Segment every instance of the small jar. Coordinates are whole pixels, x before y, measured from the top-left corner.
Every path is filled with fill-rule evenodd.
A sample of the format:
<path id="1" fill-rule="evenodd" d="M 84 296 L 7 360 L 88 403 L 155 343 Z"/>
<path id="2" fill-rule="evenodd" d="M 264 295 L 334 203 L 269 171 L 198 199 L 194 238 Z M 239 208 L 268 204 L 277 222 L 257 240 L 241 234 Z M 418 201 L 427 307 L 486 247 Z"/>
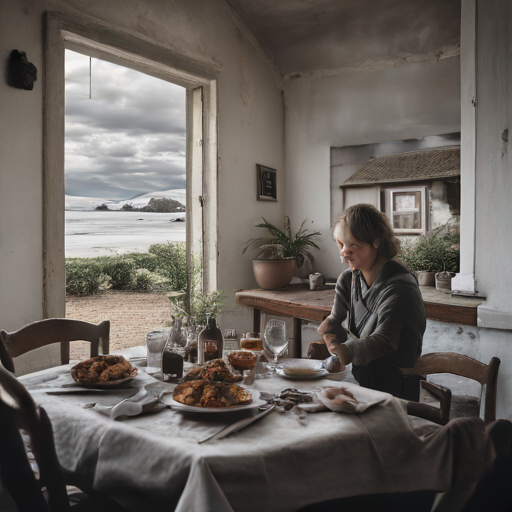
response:
<path id="1" fill-rule="evenodd" d="M 261 338 L 260 333 L 256 332 L 251 332 L 246 334 L 242 337 L 240 343 L 241 350 L 261 351 L 263 350 L 263 346 Z"/>

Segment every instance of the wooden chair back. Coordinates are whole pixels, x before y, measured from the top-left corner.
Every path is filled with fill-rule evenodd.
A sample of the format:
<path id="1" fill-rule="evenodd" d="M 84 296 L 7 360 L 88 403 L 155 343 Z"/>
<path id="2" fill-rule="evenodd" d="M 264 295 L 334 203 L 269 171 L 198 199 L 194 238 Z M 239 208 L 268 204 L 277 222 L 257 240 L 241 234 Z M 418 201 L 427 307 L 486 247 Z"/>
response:
<path id="1" fill-rule="evenodd" d="M 431 353 L 423 355 L 419 358 L 414 368 L 401 368 L 403 375 L 427 375 L 443 373 L 448 373 L 471 379 L 479 382 L 482 386 L 486 385 L 485 399 L 484 420 L 486 424 L 490 423 L 496 419 L 497 380 L 500 363 L 500 358 L 493 357 L 487 365 L 469 357 L 461 354 L 450 352 L 444 353 Z"/>
<path id="2" fill-rule="evenodd" d="M 2 479 L 20 510 L 63 512 L 70 510 L 63 470 L 58 460 L 55 447 L 51 423 L 44 409 L 37 406 L 26 388 L 8 371 L 0 366 L 0 440 L 0 470 Z M 27 447 L 34 457 L 38 467 L 39 478 L 37 481 L 29 466 L 25 446 L 28 442 Z M 23 442 L 19 428 L 27 434 L 29 441 Z M 42 499 L 44 486 L 47 499 Z"/>
<path id="3" fill-rule="evenodd" d="M 55 318 L 34 322 L 14 332 L 0 331 L 0 359 L 2 363 L 9 371 L 14 372 L 13 358 L 21 355 L 37 348 L 60 342 L 61 346 L 61 364 L 69 364 L 69 341 L 90 341 L 91 357 L 109 353 L 109 343 L 110 321 L 106 321 L 96 324 L 78 320 Z"/>

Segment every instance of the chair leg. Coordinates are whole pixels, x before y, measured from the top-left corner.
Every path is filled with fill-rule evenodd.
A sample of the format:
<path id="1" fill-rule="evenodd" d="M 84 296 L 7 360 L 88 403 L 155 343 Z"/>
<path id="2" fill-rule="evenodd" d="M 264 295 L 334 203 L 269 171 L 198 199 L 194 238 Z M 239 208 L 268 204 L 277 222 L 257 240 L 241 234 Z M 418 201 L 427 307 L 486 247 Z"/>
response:
<path id="1" fill-rule="evenodd" d="M 61 342 L 60 353 L 61 351 L 61 364 L 64 365 L 69 364 L 70 356 L 70 343 L 68 342 Z"/>

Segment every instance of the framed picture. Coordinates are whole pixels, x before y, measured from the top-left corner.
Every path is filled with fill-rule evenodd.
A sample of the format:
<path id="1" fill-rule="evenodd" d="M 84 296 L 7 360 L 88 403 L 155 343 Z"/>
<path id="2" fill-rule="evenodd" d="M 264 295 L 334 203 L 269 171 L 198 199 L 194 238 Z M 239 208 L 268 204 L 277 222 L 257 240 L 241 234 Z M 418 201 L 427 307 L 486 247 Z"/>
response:
<path id="1" fill-rule="evenodd" d="M 257 165 L 257 200 L 264 201 L 272 201 L 277 202 L 277 170 L 258 164 Z"/>

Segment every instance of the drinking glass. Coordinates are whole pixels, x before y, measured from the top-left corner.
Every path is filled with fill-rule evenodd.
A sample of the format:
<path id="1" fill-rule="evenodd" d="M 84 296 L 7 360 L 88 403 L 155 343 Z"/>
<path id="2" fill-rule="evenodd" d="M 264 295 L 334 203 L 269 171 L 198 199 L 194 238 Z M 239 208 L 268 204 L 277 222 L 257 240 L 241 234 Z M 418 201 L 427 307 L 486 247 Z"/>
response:
<path id="1" fill-rule="evenodd" d="M 264 337 L 267 348 L 272 352 L 273 356 L 272 364 L 277 365 L 280 354 L 284 351 L 288 344 L 286 333 L 286 323 L 283 321 L 274 319 L 270 319 L 267 324 L 265 330 Z"/>

